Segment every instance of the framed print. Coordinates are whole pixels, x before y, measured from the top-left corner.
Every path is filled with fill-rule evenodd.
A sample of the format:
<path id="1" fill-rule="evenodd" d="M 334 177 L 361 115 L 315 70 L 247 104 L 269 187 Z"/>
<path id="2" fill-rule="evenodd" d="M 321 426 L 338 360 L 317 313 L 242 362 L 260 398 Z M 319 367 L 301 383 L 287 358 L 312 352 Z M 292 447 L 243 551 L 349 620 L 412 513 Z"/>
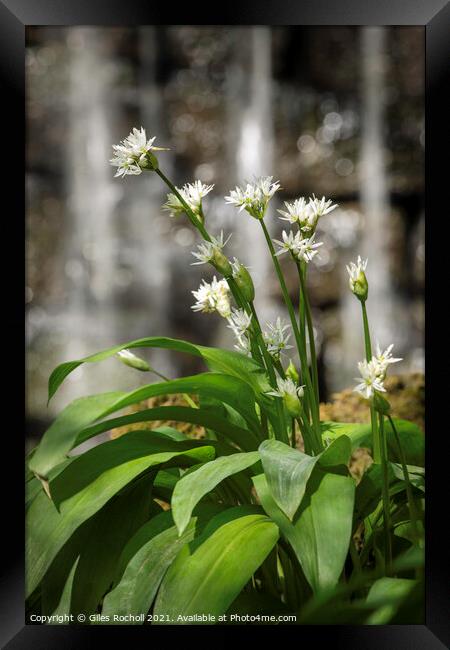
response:
<path id="1" fill-rule="evenodd" d="M 435 233 L 445 215 L 446 164 L 437 161 L 446 148 L 449 11 L 446 2 L 314 3 L 247 3 L 206 12 L 128 2 L 0 1 L 3 103 L 5 251 L 17 249 L 5 278 L 5 320 L 10 327 L 3 348 L 5 412 L 4 457 L 5 548 L 2 575 L 2 641 L 6 649 L 98 645 L 98 635 L 163 642 L 175 633 L 223 635 L 224 643 L 269 627 L 277 634 L 301 632 L 303 639 L 369 648 L 443 648 L 449 644 L 443 498 L 447 459 L 443 449 L 446 339 L 445 237 Z M 25 287 L 25 392 L 22 400 L 20 372 L 21 298 Z M 15 418 L 22 407 L 25 412 L 25 451 Z"/>

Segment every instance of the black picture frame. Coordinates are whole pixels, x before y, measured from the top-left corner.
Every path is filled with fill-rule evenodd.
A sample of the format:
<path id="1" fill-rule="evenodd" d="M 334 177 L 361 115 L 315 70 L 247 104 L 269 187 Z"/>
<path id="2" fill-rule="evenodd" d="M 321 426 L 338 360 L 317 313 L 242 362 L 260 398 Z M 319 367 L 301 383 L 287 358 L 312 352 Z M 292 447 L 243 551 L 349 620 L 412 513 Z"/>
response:
<path id="1" fill-rule="evenodd" d="M 24 322 L 21 299 L 24 283 L 23 259 L 25 198 L 23 185 L 25 129 L 24 81 L 25 26 L 31 25 L 111 25 L 172 24 L 381 25 L 421 25 L 425 27 L 426 49 L 426 248 L 427 323 L 426 334 L 427 476 L 426 625 L 358 626 L 285 627 L 273 629 L 278 635 L 291 634 L 302 644 L 331 642 L 334 647 L 398 650 L 419 650 L 449 647 L 450 634 L 448 610 L 449 592 L 446 568 L 448 549 L 445 532 L 445 482 L 448 462 L 444 449 L 448 432 L 437 427 L 446 421 L 439 416 L 449 388 L 447 359 L 442 357 L 442 343 L 447 335 L 445 310 L 448 300 L 446 258 L 447 238 L 437 233 L 446 217 L 447 164 L 449 103 L 446 97 L 450 48 L 450 6 L 447 0 L 282 0 L 240 1 L 238 7 L 230 3 L 214 4 L 214 12 L 203 5 L 190 3 L 183 8 L 144 0 L 25 0 L 0 0 L 0 72 L 4 117 L 1 139 L 2 162 L 3 254 L 13 251 L 12 262 L 5 263 L 3 313 L 8 329 L 0 359 L 9 382 L 3 391 L 4 428 L 2 441 L 3 535 L 0 592 L 0 641 L 8 650 L 95 647 L 103 643 L 113 628 L 25 625 L 24 602 L 23 439 L 19 431 L 17 414 L 24 411 L 23 377 L 20 351 L 23 347 Z M 182 630 L 184 641 L 195 634 L 197 641 L 205 642 L 210 635 L 227 644 L 238 634 L 240 639 L 260 634 L 261 627 L 235 628 L 199 628 Z M 122 627 L 113 629 L 114 642 L 132 642 L 134 647 L 159 639 L 163 629 Z M 435 370 L 431 370 L 434 343 L 439 353 Z"/>

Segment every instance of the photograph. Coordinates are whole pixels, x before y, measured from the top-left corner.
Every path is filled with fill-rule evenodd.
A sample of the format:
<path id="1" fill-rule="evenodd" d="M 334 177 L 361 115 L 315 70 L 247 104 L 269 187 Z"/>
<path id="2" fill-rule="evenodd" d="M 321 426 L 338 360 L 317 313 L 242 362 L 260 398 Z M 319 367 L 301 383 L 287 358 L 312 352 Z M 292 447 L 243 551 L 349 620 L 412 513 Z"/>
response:
<path id="1" fill-rule="evenodd" d="M 425 621 L 425 200 L 425 28 L 421 26 L 362 26 L 237 25 L 31 26 L 25 28 L 26 208 L 26 366 L 25 559 L 26 623 L 38 625 L 423 625 Z"/>

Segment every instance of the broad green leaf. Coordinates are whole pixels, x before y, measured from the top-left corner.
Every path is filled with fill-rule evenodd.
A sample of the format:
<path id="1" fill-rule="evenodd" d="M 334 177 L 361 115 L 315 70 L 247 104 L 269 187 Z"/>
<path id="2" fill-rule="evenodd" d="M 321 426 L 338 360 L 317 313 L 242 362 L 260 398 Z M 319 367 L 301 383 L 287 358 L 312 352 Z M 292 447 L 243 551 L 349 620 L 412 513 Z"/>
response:
<path id="1" fill-rule="evenodd" d="M 347 465 L 350 455 L 350 442 L 347 436 L 341 436 L 318 456 L 309 456 L 277 440 L 266 440 L 260 445 L 259 450 L 263 467 L 270 490 L 275 501 L 285 514 L 292 520 L 302 500 L 305 493 L 307 482 L 316 463 L 325 466 Z"/>
<path id="2" fill-rule="evenodd" d="M 144 410 L 134 413 L 106 420 L 81 431 L 76 441 L 77 445 L 102 432 L 140 422 L 165 420 L 196 424 L 218 432 L 222 434 L 237 446 L 246 451 L 251 451 L 257 448 L 259 441 L 252 432 L 234 425 L 227 420 L 207 410 L 178 406 L 163 406 Z M 154 429 L 148 433 L 153 433 Z"/>
<path id="3" fill-rule="evenodd" d="M 158 533 L 153 521 L 148 522 L 139 532 L 142 544 L 127 565 L 117 586 L 105 596 L 103 605 L 102 614 L 107 615 L 133 615 L 146 614 L 150 608 L 157 591 L 166 571 L 184 545 L 192 539 L 195 533 L 195 519 L 193 519 L 188 526 L 183 535 L 179 536 L 175 525 Z M 144 532 L 148 539 L 143 542 Z"/>
<path id="4" fill-rule="evenodd" d="M 72 567 L 68 576 L 62 592 L 60 601 L 55 609 L 52 613 L 52 616 L 60 616 L 64 617 L 70 614 L 71 610 L 71 600 L 74 577 L 79 560 L 79 556 L 75 561 Z M 63 624 L 67 624 L 67 621 L 62 618 L 60 623 L 57 619 L 53 619 L 51 624 Z"/>
<path id="5" fill-rule="evenodd" d="M 264 474 L 253 478 L 258 495 L 265 511 L 278 526 L 285 537 L 292 547 L 301 565 L 307 580 L 315 593 L 334 586 L 338 581 L 343 568 L 351 537 L 354 496 L 354 481 L 346 475 L 326 472 L 316 465 L 307 484 L 305 495 L 293 524 L 275 502 L 270 492 Z"/>
<path id="6" fill-rule="evenodd" d="M 383 625 L 388 623 L 394 615 L 404 600 L 405 600 L 417 583 L 416 580 L 397 578 L 384 577 L 377 580 L 372 586 L 367 597 L 367 604 L 373 607 L 377 607 L 376 611 L 369 617 L 367 623 L 374 625 Z"/>
<path id="7" fill-rule="evenodd" d="M 264 441 L 260 446 L 259 450 L 264 471 L 270 490 L 275 501 L 291 521 L 304 495 L 307 481 L 319 457 L 309 456 L 279 441 L 272 439 Z"/>
<path id="8" fill-rule="evenodd" d="M 241 379 L 232 376 L 210 372 L 164 382 L 146 385 L 126 394 L 102 416 L 105 416 L 132 404 L 138 403 L 150 398 L 162 395 L 188 393 L 220 399 L 223 403 L 228 404 L 244 417 L 247 423 L 253 431 L 259 432 L 260 425 L 255 410 L 255 395 L 253 390 Z"/>
<path id="9" fill-rule="evenodd" d="M 84 363 L 90 363 L 102 361 L 112 356 L 121 350 L 143 347 L 168 349 L 201 357 L 211 370 L 240 378 L 248 384 L 259 394 L 270 390 L 264 371 L 259 364 L 252 359 L 240 353 L 197 345 L 180 340 L 163 337 L 149 337 L 118 345 L 81 359 L 64 363 L 58 366 L 52 373 L 49 379 L 49 401 L 64 380 L 71 372 Z"/>
<path id="10" fill-rule="evenodd" d="M 226 512 L 211 521 L 211 526 L 206 528 L 201 538 L 184 546 L 164 577 L 154 607 L 154 614 L 165 614 L 170 618 L 172 624 L 187 624 L 195 622 L 190 617 L 203 614 L 217 617 L 225 613 L 245 585 L 270 552 L 278 540 L 278 528 L 266 516 L 259 514 L 246 514 L 239 516 L 240 511 L 246 512 L 245 508 L 232 508 L 232 521 L 226 521 Z M 225 521 L 223 524 L 217 527 L 217 521 Z"/>
<path id="11" fill-rule="evenodd" d="M 420 466 L 424 466 L 425 442 L 424 434 L 421 430 L 415 423 L 393 417 L 394 423 L 398 433 L 406 459 L 407 464 Z M 343 434 L 347 435 L 351 441 L 352 450 L 361 447 L 366 447 L 372 450 L 372 436 L 370 423 L 342 423 L 327 421 L 329 422 L 321 422 L 323 438 L 332 440 Z M 385 429 L 388 447 L 388 455 L 390 460 L 394 462 L 400 462 L 397 444 L 389 421 L 385 421 Z"/>
<path id="12" fill-rule="evenodd" d="M 27 593 L 30 594 L 42 579 L 56 554 L 77 528 L 94 514 L 113 496 L 142 473 L 158 466 L 169 463 L 182 465 L 210 460 L 214 455 L 214 449 L 194 441 L 177 442 L 161 437 L 155 438 L 147 432 L 132 432 L 118 439 L 104 443 L 75 458 L 50 484 L 50 490 L 55 504 L 42 492 L 35 498 L 27 513 Z M 54 506 L 58 504 L 59 512 Z"/>
<path id="13" fill-rule="evenodd" d="M 120 392 L 110 392 L 77 399 L 70 403 L 58 416 L 43 436 L 38 447 L 29 462 L 29 469 L 46 479 L 51 469 L 65 459 L 67 453 L 73 446 L 80 431 L 102 416 L 116 402 L 126 393 Z"/>
<path id="14" fill-rule="evenodd" d="M 294 525 L 298 531 L 297 546 L 299 551 L 298 557 L 307 578 L 313 590 L 318 591 L 335 585 L 338 581 L 344 565 L 351 537 L 355 488 L 355 484 L 352 478 L 346 475 L 336 474 L 323 471 L 317 467 L 313 473 L 308 484 L 306 493 L 301 505 Z"/>
<path id="15" fill-rule="evenodd" d="M 255 396 L 253 390 L 243 381 L 235 377 L 213 373 L 204 373 L 191 377 L 146 385 L 127 393 L 106 393 L 78 399 L 65 408 L 44 435 L 29 464 L 30 470 L 45 478 L 52 467 L 63 459 L 76 443 L 80 433 L 91 424 L 131 405 L 153 397 L 168 394 L 191 393 L 220 398 L 223 402 L 228 403 L 244 417 L 253 433 L 254 447 L 257 443 L 260 425 L 255 410 Z"/>
<path id="16" fill-rule="evenodd" d="M 148 518 L 151 495 L 151 479 L 145 476 L 136 483 L 129 486 L 123 491 L 110 500 L 90 521 L 88 543 L 82 549 L 73 581 L 71 604 L 71 612 L 75 614 L 90 612 L 95 612 L 103 596 L 109 588 L 113 581 L 119 558 L 125 545 L 135 532 Z"/>
<path id="17" fill-rule="evenodd" d="M 203 496 L 215 488 L 224 479 L 253 465 L 258 462 L 260 457 L 258 452 L 251 452 L 247 453 L 239 453 L 218 458 L 203 465 L 198 469 L 182 477 L 175 486 L 171 502 L 173 517 L 180 535 L 184 532 L 189 522 L 193 509 Z"/>
<path id="18" fill-rule="evenodd" d="M 410 484 L 422 492 L 425 492 L 425 468 L 408 465 L 407 467 L 409 480 Z M 401 464 L 394 463 L 390 463 L 390 466 L 395 477 L 404 483 L 405 480 L 403 469 Z"/>
<path id="19" fill-rule="evenodd" d="M 82 433 L 89 425 L 129 406 L 148 398 L 163 394 L 188 392 L 220 395 L 223 401 L 232 403 L 236 408 L 240 408 L 253 432 L 240 437 L 244 445 L 246 439 L 253 448 L 257 445 L 259 425 L 255 410 L 254 393 L 245 383 L 233 377 L 211 373 L 205 373 L 192 377 L 144 386 L 128 393 L 105 393 L 77 399 L 63 410 L 43 436 L 38 448 L 29 463 L 30 470 L 45 478 L 53 467 L 64 459 L 67 453 L 76 445 L 86 438 Z M 90 434 L 104 430 L 104 426 L 90 428 Z M 191 409 L 199 412 L 191 417 L 202 420 L 201 409 Z M 216 419 L 213 415 L 208 414 L 206 420 Z M 139 418 L 143 411 L 133 414 Z M 190 411 L 183 411 L 188 416 Z M 229 425 L 226 430 L 232 430 Z"/>

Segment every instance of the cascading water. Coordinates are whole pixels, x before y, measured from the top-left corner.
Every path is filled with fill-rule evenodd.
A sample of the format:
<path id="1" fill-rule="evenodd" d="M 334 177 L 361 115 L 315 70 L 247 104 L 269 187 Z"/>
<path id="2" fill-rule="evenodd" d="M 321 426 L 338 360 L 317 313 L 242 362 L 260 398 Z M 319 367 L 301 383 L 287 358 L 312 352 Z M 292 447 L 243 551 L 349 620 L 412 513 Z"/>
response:
<path id="1" fill-rule="evenodd" d="M 242 184 L 246 179 L 251 183 L 254 177 L 273 175 L 272 78 L 271 61 L 272 43 L 271 29 L 264 27 L 245 28 L 247 38 L 241 39 L 242 34 L 236 34 L 241 43 L 247 41 L 246 48 L 241 48 L 238 66 L 230 68 L 230 77 L 234 77 L 232 97 L 230 101 L 230 131 L 235 134 L 230 140 L 230 146 L 234 148 L 234 174 L 236 182 Z M 262 230 L 257 222 L 246 214 L 239 214 L 236 219 L 234 228 L 236 232 L 235 241 L 239 245 L 243 260 L 250 268 L 257 292 L 256 305 L 263 321 L 272 319 L 277 311 L 276 306 L 270 294 L 270 283 L 268 279 L 271 269 L 271 264 Z M 273 220 L 269 217 L 266 221 L 269 231 Z M 275 199 L 270 205 L 270 212 L 274 209 Z"/>
<path id="2" fill-rule="evenodd" d="M 361 29 L 361 64 L 362 122 L 360 160 L 360 201 L 364 222 L 358 244 L 354 249 L 354 256 L 348 259 L 355 261 L 359 253 L 363 259 L 368 258 L 369 297 L 367 305 L 373 344 L 378 340 L 383 347 L 394 341 L 398 353 L 403 341 L 403 335 L 400 341 L 399 329 L 394 330 L 392 282 L 389 271 L 389 193 L 385 169 L 385 146 L 383 132 L 385 120 L 383 109 L 383 100 L 385 81 L 385 28 L 371 27 Z M 344 291 L 341 311 L 342 337 L 341 377 L 342 385 L 351 384 L 355 374 L 356 362 L 364 357 L 360 304 L 348 289 Z M 347 288 L 348 274 L 343 269 L 343 282 Z"/>

